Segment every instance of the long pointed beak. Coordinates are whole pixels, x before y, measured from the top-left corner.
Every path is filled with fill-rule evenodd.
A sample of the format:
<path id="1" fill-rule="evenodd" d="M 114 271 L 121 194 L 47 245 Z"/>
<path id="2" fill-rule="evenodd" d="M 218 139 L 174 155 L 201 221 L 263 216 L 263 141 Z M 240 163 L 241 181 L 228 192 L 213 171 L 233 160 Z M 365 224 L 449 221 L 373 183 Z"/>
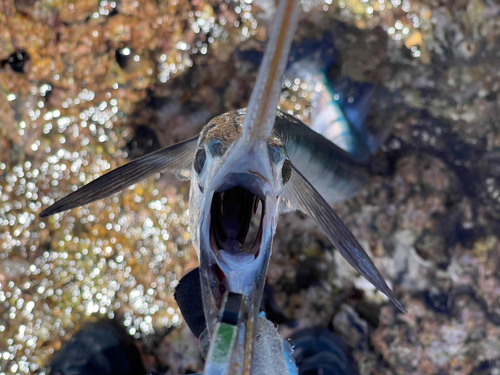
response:
<path id="1" fill-rule="evenodd" d="M 256 139 L 267 141 L 271 134 L 275 119 L 277 107 L 281 90 L 281 86 L 283 77 L 287 63 L 293 37 L 296 28 L 298 15 L 298 0 L 281 0 L 275 17 L 270 39 L 266 47 L 262 64 L 260 68 L 256 83 L 249 102 L 247 115 L 245 119 L 243 130 L 243 138 L 247 144 Z"/>

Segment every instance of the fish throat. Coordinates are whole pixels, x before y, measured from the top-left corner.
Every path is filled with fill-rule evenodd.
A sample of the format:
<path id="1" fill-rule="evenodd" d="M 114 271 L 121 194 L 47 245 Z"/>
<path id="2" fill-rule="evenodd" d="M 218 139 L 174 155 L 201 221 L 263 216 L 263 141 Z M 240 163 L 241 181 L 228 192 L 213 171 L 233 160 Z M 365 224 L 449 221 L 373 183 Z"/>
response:
<path id="1" fill-rule="evenodd" d="M 266 199 L 256 184 L 251 183 L 247 186 L 241 183 L 231 187 L 226 185 L 214 192 L 210 206 L 209 224 L 209 237 L 212 278 L 212 291 L 214 295 L 217 307 L 219 307 L 225 291 L 228 290 L 249 296 L 254 287 L 255 278 L 262 265 L 261 253 L 265 223 L 266 211 Z M 236 180 L 244 180 L 251 181 L 255 178 L 236 173 Z"/>
<path id="2" fill-rule="evenodd" d="M 211 206 L 211 220 L 210 225 L 211 243 L 211 247 L 217 257 L 219 251 L 225 251 L 231 254 L 236 255 L 240 254 L 257 256 L 262 238 L 262 226 L 265 209 L 265 200 L 259 197 L 243 187 L 235 187 L 224 191 L 214 193 Z"/>

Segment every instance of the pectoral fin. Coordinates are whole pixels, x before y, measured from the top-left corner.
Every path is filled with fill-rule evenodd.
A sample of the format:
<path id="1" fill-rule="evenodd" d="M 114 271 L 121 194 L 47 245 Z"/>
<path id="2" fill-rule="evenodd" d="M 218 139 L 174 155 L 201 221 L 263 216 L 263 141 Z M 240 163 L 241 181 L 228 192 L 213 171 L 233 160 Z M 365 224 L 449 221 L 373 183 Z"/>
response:
<path id="1" fill-rule="evenodd" d="M 330 240 L 340 252 L 347 261 L 353 267 L 376 287 L 388 297 L 401 312 L 406 312 L 405 308 L 397 299 L 386 283 L 374 264 L 353 235 L 329 205 L 316 190 L 302 175 L 298 170 L 293 167 L 291 178 L 282 194 L 281 212 L 285 212 L 295 210 L 299 210 L 310 216 L 319 225 Z"/>
<path id="2" fill-rule="evenodd" d="M 175 173 L 180 178 L 188 178 L 196 149 L 198 136 L 195 138 L 167 147 L 141 157 L 102 176 L 82 187 L 58 201 L 40 213 L 40 217 L 46 217 L 64 211 L 87 204 L 94 201 L 104 198 L 121 191 L 130 186 L 141 181 L 158 172 L 167 171 Z"/>

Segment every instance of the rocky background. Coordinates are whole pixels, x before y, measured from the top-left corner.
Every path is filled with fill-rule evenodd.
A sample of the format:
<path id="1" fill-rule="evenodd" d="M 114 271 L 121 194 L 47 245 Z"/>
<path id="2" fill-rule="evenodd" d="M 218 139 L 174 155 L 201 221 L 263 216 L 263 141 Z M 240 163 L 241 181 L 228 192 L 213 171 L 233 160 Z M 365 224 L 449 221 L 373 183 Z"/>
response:
<path id="1" fill-rule="evenodd" d="M 140 155 L 195 135 L 211 117 L 247 104 L 258 68 L 234 51 L 261 49 L 274 2 L 181 0 L 164 1 L 142 0 L 93 1 L 0 0 L 0 373 L 45 373 L 51 357 L 83 324 L 106 316 L 119 319 L 143 349 L 146 367 L 177 375 L 202 368 L 196 341 L 185 327 L 171 294 L 183 272 L 198 263 L 187 232 L 187 185 L 165 175 L 108 199 L 42 221 L 38 215 L 42 208 L 84 183 Z M 339 75 L 385 87 L 392 98 L 375 98 L 366 124 L 388 140 L 373 158 L 371 182 L 353 198 L 334 207 L 370 254 L 409 312 L 402 315 L 349 267 L 310 220 L 299 214 L 284 215 L 279 222 L 268 278 L 267 307 L 285 337 L 301 327 L 318 326 L 331 328 L 351 346 L 363 374 L 500 374 L 500 110 L 500 6 L 489 0 L 328 0 L 306 2 L 295 41 L 331 33 L 339 54 L 336 70 Z M 307 83 L 286 81 L 280 107 L 308 121 L 311 105 Z"/>

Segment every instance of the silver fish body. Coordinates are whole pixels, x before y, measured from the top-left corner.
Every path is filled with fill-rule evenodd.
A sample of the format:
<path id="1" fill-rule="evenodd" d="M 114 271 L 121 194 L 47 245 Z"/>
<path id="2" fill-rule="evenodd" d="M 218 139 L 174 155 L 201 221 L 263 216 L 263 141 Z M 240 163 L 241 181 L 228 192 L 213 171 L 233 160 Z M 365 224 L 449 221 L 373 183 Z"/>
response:
<path id="1" fill-rule="evenodd" d="M 350 263 L 383 291 L 391 294 L 375 267 L 359 244 L 321 196 L 330 201 L 339 201 L 349 196 L 367 181 L 366 166 L 356 161 L 347 153 L 292 116 L 277 110 L 273 130 L 265 146 L 260 152 L 250 151 L 243 146 L 237 147 L 242 136 L 242 126 L 247 110 L 243 109 L 227 113 L 212 120 L 200 134 L 196 154 L 203 152 L 206 158 L 204 168 L 196 170 L 197 161 L 195 157 L 191 174 L 190 208 L 193 242 L 199 252 L 200 260 L 204 258 L 210 264 L 204 268 L 211 271 L 205 275 L 214 300 L 222 299 L 221 289 L 244 294 L 249 298 L 257 280 L 266 274 L 258 272 L 267 269 L 266 260 L 270 254 L 278 214 L 299 209 L 311 215 L 325 231 Z M 215 238 L 218 231 L 210 226 L 219 226 L 213 221 L 221 219 L 213 208 L 214 197 L 240 187 L 241 198 L 231 203 L 237 205 L 246 198 L 242 195 L 249 194 L 262 203 L 263 210 L 261 224 L 257 241 L 261 242 L 259 249 L 242 247 L 245 238 L 233 238 L 235 246 L 220 248 L 221 240 Z M 215 156 L 209 151 L 215 143 L 217 152 Z M 247 214 L 252 215 L 252 205 L 247 205 Z M 238 231 L 247 234 L 247 228 L 237 227 Z M 210 315 L 215 316 L 217 311 L 216 307 Z M 217 272 L 212 272 L 214 265 L 218 267 Z M 228 164 L 227 159 L 238 160 Z M 241 156 L 233 157 L 238 152 Z M 248 219 L 244 225 L 249 225 Z"/>
<path id="2" fill-rule="evenodd" d="M 199 254 L 204 303 L 208 326 L 211 331 L 216 321 L 224 291 L 230 291 L 244 295 L 249 306 L 258 301 L 252 301 L 255 290 L 263 288 L 265 276 L 278 216 L 279 202 L 277 198 L 283 189 L 288 178 L 283 178 L 283 173 L 291 174 L 284 144 L 279 138 L 273 135 L 266 142 L 262 142 L 256 147 L 242 141 L 245 110 L 238 110 L 216 117 L 202 130 L 199 137 L 191 174 L 190 201 L 190 224 L 193 244 Z M 256 212 L 257 205 L 261 205 L 259 230 L 252 244 L 245 245 L 251 218 Z"/>

